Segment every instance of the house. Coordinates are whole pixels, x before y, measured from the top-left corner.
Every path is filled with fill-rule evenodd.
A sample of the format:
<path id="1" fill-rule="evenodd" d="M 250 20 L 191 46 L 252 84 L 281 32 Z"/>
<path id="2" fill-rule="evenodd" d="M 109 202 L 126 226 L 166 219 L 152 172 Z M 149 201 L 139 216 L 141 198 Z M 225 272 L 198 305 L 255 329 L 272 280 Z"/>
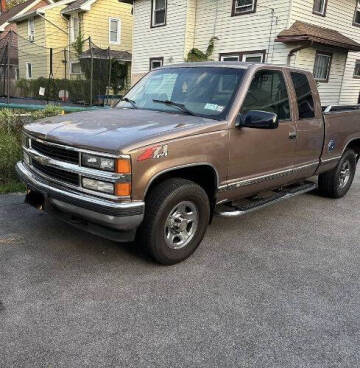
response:
<path id="1" fill-rule="evenodd" d="M 132 77 L 134 83 L 150 70 L 159 66 L 182 62 L 186 59 L 190 50 L 194 48 L 205 51 L 212 37 L 217 37 L 212 59 L 227 61 L 262 62 L 294 66 L 304 68 L 313 72 L 318 84 L 323 105 L 334 104 L 358 104 L 360 95 L 360 1 L 349 0 L 209 0 L 134 0 L 134 31 Z"/>
<path id="2" fill-rule="evenodd" d="M 21 15 L 40 7 L 48 5 L 52 0 L 29 0 L 15 6 L 7 10 L 6 7 L 6 0 L 1 0 L 0 5 L 0 78 L 6 82 L 1 84 L 0 89 L 0 95 L 4 95 L 7 88 L 5 87 L 8 75 L 7 70 L 7 64 L 10 63 L 9 72 L 10 79 L 12 82 L 12 90 L 18 73 L 18 47 L 17 40 L 18 42 L 16 25 L 9 22 L 12 17 Z"/>
<path id="3" fill-rule="evenodd" d="M 90 57 L 100 59 L 111 58 L 127 65 L 130 71 L 132 40 L 132 6 L 115 0 L 60 0 L 60 1 L 21 15 L 13 17 L 10 21 L 16 24 L 19 37 L 19 77 L 27 79 L 47 78 L 60 79 L 70 79 L 83 78 L 85 73 L 81 70 L 80 59 Z"/>

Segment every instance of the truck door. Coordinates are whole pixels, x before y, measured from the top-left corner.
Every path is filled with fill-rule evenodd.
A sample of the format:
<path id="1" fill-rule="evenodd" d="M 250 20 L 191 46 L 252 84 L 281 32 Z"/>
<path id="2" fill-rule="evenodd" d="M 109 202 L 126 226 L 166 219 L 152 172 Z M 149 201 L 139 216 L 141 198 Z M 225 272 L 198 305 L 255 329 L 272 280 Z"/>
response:
<path id="1" fill-rule="evenodd" d="M 273 188 L 289 182 L 294 175 L 293 169 L 296 149 L 296 127 L 290 110 L 289 93 L 283 72 L 279 70 L 260 69 L 255 73 L 239 113 L 243 115 L 252 110 L 258 110 L 276 113 L 279 118 L 279 127 L 275 129 L 265 130 L 253 128 L 241 128 L 233 127 L 230 131 L 230 138 L 227 198 L 231 199 L 256 193 L 265 189 Z"/>
<path id="2" fill-rule="evenodd" d="M 319 163 L 320 158 L 323 146 L 324 136 L 324 125 L 320 101 L 315 84 L 311 87 L 307 74 L 299 72 L 290 72 L 292 82 L 294 86 L 297 102 L 296 106 L 298 111 L 295 112 L 296 136 L 296 144 L 295 167 L 303 167 L 298 172 L 298 178 L 305 178 L 313 175 Z"/>

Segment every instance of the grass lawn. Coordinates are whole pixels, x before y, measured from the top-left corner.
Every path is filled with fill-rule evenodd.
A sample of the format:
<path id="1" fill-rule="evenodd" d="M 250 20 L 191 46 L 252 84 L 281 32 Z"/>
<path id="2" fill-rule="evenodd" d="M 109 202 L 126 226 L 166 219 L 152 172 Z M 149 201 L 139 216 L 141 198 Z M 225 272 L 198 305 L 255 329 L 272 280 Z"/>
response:
<path id="1" fill-rule="evenodd" d="M 4 184 L 0 183 L 0 194 L 3 194 L 17 192 L 25 192 L 25 188 L 24 184 L 18 181 L 14 180 L 11 181 Z"/>

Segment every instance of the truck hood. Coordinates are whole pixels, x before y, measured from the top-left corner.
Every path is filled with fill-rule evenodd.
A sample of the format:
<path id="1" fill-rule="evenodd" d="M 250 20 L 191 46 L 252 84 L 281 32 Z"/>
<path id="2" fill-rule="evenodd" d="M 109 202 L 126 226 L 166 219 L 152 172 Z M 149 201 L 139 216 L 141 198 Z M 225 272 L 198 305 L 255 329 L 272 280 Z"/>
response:
<path id="1" fill-rule="evenodd" d="M 191 134 L 199 134 L 220 129 L 226 126 L 225 122 L 188 115 L 135 109 L 115 109 L 88 111 L 47 118 L 25 125 L 24 129 L 27 133 L 45 140 L 85 149 L 94 150 L 102 152 L 119 153 L 166 140 L 185 136 Z"/>

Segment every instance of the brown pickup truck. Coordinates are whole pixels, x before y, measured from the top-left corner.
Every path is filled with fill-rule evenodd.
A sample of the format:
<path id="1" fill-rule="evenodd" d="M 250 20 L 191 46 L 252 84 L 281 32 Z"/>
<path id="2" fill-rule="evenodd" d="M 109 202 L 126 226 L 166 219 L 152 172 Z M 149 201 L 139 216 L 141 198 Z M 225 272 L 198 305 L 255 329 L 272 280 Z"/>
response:
<path id="1" fill-rule="evenodd" d="M 360 111 L 358 106 L 330 106 L 322 109 L 315 81 L 310 73 L 298 69 L 260 64 L 232 63 L 198 63 L 175 65 L 154 70 L 137 83 L 114 109 L 84 112 L 44 119 L 25 126 L 23 143 L 24 157 L 16 166 L 18 174 L 28 187 L 27 202 L 54 214 L 77 227 L 116 241 L 131 241 L 136 239 L 147 248 L 154 259 L 163 264 L 174 264 L 187 258 L 199 245 L 214 214 L 227 217 L 239 216 L 268 205 L 318 188 L 320 194 L 333 198 L 340 198 L 347 193 L 352 183 L 360 153 Z M 317 176 L 319 181 L 306 180 Z"/>

